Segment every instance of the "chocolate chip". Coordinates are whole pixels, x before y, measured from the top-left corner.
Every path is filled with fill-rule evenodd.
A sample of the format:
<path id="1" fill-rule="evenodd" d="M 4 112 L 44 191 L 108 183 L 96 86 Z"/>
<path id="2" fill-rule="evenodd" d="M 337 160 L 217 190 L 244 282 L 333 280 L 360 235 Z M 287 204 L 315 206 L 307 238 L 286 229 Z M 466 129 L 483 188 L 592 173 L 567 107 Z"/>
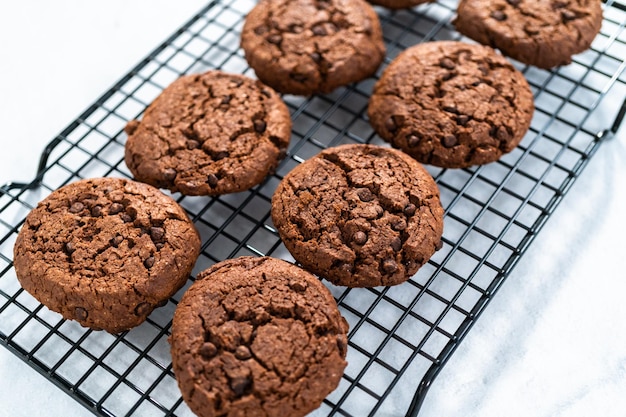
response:
<path id="1" fill-rule="evenodd" d="M 381 218 L 383 216 L 384 212 L 384 210 L 382 206 L 378 205 L 375 206 L 375 210 L 377 217 L 377 218 Z"/>
<path id="2" fill-rule="evenodd" d="M 152 305 L 147 302 L 143 302 L 136 306 L 136 307 L 134 311 L 135 314 L 139 316 L 143 316 L 148 314 L 148 313 L 152 311 Z"/>
<path id="3" fill-rule="evenodd" d="M 398 270 L 398 266 L 396 262 L 391 259 L 387 259 L 383 261 L 382 266 L 384 272 L 388 274 L 396 272 Z"/>
<path id="4" fill-rule="evenodd" d="M 412 134 L 407 137 L 407 142 L 408 146 L 413 147 L 418 145 L 420 141 L 420 139 L 417 135 L 413 134 Z"/>
<path id="5" fill-rule="evenodd" d="M 367 188 L 362 188 L 357 191 L 357 194 L 360 200 L 364 202 L 368 202 L 373 201 L 375 197 L 371 191 Z"/>
<path id="6" fill-rule="evenodd" d="M 293 279 L 289 282 L 289 287 L 295 291 L 298 292 L 303 292 L 305 291 L 307 287 L 307 283 L 304 281 Z"/>
<path id="7" fill-rule="evenodd" d="M 76 249 L 74 243 L 72 242 L 67 242 L 65 245 L 65 250 L 68 254 L 72 254 Z"/>
<path id="8" fill-rule="evenodd" d="M 223 97 L 220 103 L 222 105 L 228 105 L 232 99 L 232 95 L 227 95 Z"/>
<path id="9" fill-rule="evenodd" d="M 561 11 L 561 15 L 564 21 L 571 21 L 576 19 L 576 14 L 572 11 L 568 9 L 566 9 Z"/>
<path id="10" fill-rule="evenodd" d="M 254 33 L 258 35 L 262 35 L 268 32 L 268 27 L 264 25 L 260 25 L 262 26 L 259 26 L 254 29 Z"/>
<path id="11" fill-rule="evenodd" d="M 307 81 L 308 77 L 304 74 L 298 73 L 290 73 L 290 78 L 298 82 L 303 82 Z"/>
<path id="12" fill-rule="evenodd" d="M 125 223 L 128 223 L 133 221 L 132 217 L 128 214 L 127 213 L 124 213 L 120 214 L 120 216 L 121 220 Z"/>
<path id="13" fill-rule="evenodd" d="M 94 217 L 100 217 L 102 214 L 102 206 L 98 205 L 95 205 L 91 210 L 91 215 Z"/>
<path id="14" fill-rule="evenodd" d="M 196 140 L 188 140 L 187 143 L 187 149 L 191 150 L 196 149 L 198 149 L 200 146 L 200 142 Z"/>
<path id="15" fill-rule="evenodd" d="M 395 221 L 391 224 L 392 229 L 396 231 L 400 231 L 406 229 L 407 225 L 406 220 L 405 220 L 401 218 Z"/>
<path id="16" fill-rule="evenodd" d="M 367 241 L 367 235 L 362 231 L 358 231 L 354 233 L 352 239 L 356 244 L 361 245 L 365 244 Z"/>
<path id="17" fill-rule="evenodd" d="M 458 141 L 455 135 L 449 134 L 444 136 L 441 140 L 442 145 L 446 148 L 451 148 L 456 145 Z"/>
<path id="18" fill-rule="evenodd" d="M 177 171 L 176 170 L 172 168 L 168 168 L 167 170 L 166 168 L 163 174 L 165 180 L 170 181 L 174 180 L 175 179 L 177 175 Z"/>
<path id="19" fill-rule="evenodd" d="M 242 396 L 251 383 L 251 380 L 247 377 L 242 376 L 238 376 L 231 379 L 230 384 L 231 389 L 232 389 L 236 396 Z"/>
<path id="20" fill-rule="evenodd" d="M 397 237 L 392 240 L 390 245 L 392 249 L 396 252 L 399 252 L 402 248 L 402 242 L 400 238 L 398 237 Z"/>
<path id="21" fill-rule="evenodd" d="M 313 34 L 317 36 L 326 36 L 327 34 L 327 32 L 325 28 L 321 25 L 317 25 L 312 28 L 312 30 Z"/>
<path id="22" fill-rule="evenodd" d="M 81 212 L 84 208 L 84 204 L 80 202 L 76 202 L 72 204 L 69 209 L 70 212 L 75 214 Z"/>
<path id="23" fill-rule="evenodd" d="M 469 120 L 469 116 L 465 115 L 458 115 L 456 119 L 456 123 L 462 126 L 465 126 Z"/>
<path id="24" fill-rule="evenodd" d="M 155 262 L 155 258 L 153 256 L 149 256 L 144 262 L 144 266 L 149 269 L 152 268 Z"/>
<path id="25" fill-rule="evenodd" d="M 132 220 L 136 219 L 137 215 L 137 209 L 131 206 L 126 208 L 126 213 L 130 216 Z"/>
<path id="26" fill-rule="evenodd" d="M 443 241 L 441 240 L 436 244 L 435 249 L 436 251 L 440 250 L 443 246 Z"/>
<path id="27" fill-rule="evenodd" d="M 494 19 L 498 21 L 503 21 L 507 19 L 507 17 L 505 13 L 500 10 L 495 10 L 491 12 L 490 16 Z"/>
<path id="28" fill-rule="evenodd" d="M 273 34 L 269 36 L 268 35 L 267 40 L 268 42 L 273 44 L 278 45 L 282 42 L 282 36 L 278 34 Z"/>
<path id="29" fill-rule="evenodd" d="M 507 0 L 507 3 L 513 6 L 517 6 L 522 1 L 520 0 Z"/>
<path id="30" fill-rule="evenodd" d="M 256 119 L 253 123 L 254 123 L 254 128 L 257 133 L 261 133 L 265 132 L 266 128 L 266 122 L 260 119 Z"/>
<path id="31" fill-rule="evenodd" d="M 262 94 L 268 98 L 271 98 L 272 96 L 272 95 L 270 91 L 266 89 L 262 89 L 261 92 Z"/>
<path id="32" fill-rule="evenodd" d="M 215 174 L 209 174 L 207 178 L 207 183 L 208 181 L 209 186 L 213 188 L 217 186 L 218 184 L 219 179 L 218 178 Z"/>
<path id="33" fill-rule="evenodd" d="M 289 32 L 294 33 L 301 33 L 303 29 L 301 25 L 297 24 L 290 24 L 288 28 Z"/>
<path id="34" fill-rule="evenodd" d="M 504 141 L 506 141 L 510 139 L 510 135 L 509 135 L 508 131 L 505 126 L 499 126 L 496 132 L 496 136 L 499 140 Z"/>
<path id="35" fill-rule="evenodd" d="M 456 64 L 449 58 L 444 58 L 440 60 L 440 66 L 446 69 L 451 70 L 455 68 L 456 66 Z"/>
<path id="36" fill-rule="evenodd" d="M 156 305 L 156 307 L 162 307 L 166 305 L 167 305 L 169 300 L 167 299 L 159 301 Z"/>
<path id="37" fill-rule="evenodd" d="M 76 320 L 83 321 L 87 319 L 88 315 L 88 311 L 84 308 L 80 307 L 76 307 L 74 310 L 74 316 Z"/>
<path id="38" fill-rule="evenodd" d="M 247 346 L 246 346 L 241 345 L 236 348 L 235 353 L 236 358 L 240 359 L 241 360 L 245 360 L 251 358 L 252 354 Z"/>
<path id="39" fill-rule="evenodd" d="M 111 246 L 115 247 L 116 248 L 123 242 L 124 238 L 120 235 L 116 235 L 115 237 L 111 238 L 109 242 Z"/>
<path id="40" fill-rule="evenodd" d="M 417 209 L 415 205 L 411 203 L 407 204 L 403 210 L 403 213 L 407 216 L 412 216 L 415 214 L 416 210 Z"/>
<path id="41" fill-rule="evenodd" d="M 316 52 L 314 52 L 310 54 L 311 59 L 315 62 L 317 63 L 321 62 L 322 58 L 320 54 Z"/>
<path id="42" fill-rule="evenodd" d="M 124 210 L 124 206 L 122 204 L 118 203 L 113 203 L 109 208 L 109 214 L 116 214 L 121 212 Z"/>
<path id="43" fill-rule="evenodd" d="M 201 346 L 199 350 L 199 354 L 205 359 L 209 359 L 213 357 L 217 354 L 217 349 L 215 345 L 210 342 L 206 342 L 201 345 Z"/>
<path id="44" fill-rule="evenodd" d="M 214 156 L 214 160 L 220 160 L 225 158 L 229 156 L 229 152 L 225 151 L 218 151 Z"/>
<path id="45" fill-rule="evenodd" d="M 532 35 L 536 35 L 540 33 L 540 30 L 538 26 L 530 25 L 526 25 L 525 27 L 524 25 L 524 30 L 527 34 Z"/>
<path id="46" fill-rule="evenodd" d="M 151 227 L 150 230 L 150 235 L 152 240 L 155 241 L 161 241 L 163 240 L 165 236 L 165 232 L 163 228 L 161 227 Z"/>
<path id="47" fill-rule="evenodd" d="M 443 108 L 442 109 L 447 112 L 458 114 L 458 108 L 455 106 L 443 106 Z"/>
<path id="48" fill-rule="evenodd" d="M 389 117 L 385 122 L 385 129 L 389 131 L 390 132 L 394 132 L 397 130 L 398 126 L 397 126 L 393 117 Z"/>

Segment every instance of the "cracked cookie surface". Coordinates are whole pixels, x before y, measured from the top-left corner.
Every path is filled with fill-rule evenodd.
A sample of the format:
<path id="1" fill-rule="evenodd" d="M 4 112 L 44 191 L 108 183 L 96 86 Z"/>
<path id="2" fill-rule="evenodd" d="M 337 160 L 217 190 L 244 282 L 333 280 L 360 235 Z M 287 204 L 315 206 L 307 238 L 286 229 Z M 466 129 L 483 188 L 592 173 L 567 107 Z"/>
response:
<path id="1" fill-rule="evenodd" d="M 374 74 L 384 58 L 385 51 L 379 19 L 372 7 L 363 0 L 262 0 L 248 14 L 242 31 L 241 44 L 247 61 L 255 71 L 258 78 L 278 91 L 285 93 L 305 95 L 330 92 L 338 87 L 362 80 Z"/>
<path id="2" fill-rule="evenodd" d="M 600 29 L 602 22 L 601 0 L 461 0 L 458 6 L 456 19 L 453 23 L 459 32 L 481 43 L 501 50 L 504 54 L 524 63 L 547 69 L 557 66 L 569 64 L 573 55 L 587 50 Z"/>
<path id="3" fill-rule="evenodd" d="M 522 73 L 515 69 L 506 59 L 489 47 L 452 41 L 440 41 L 419 44 L 404 51 L 388 66 L 375 86 L 368 107 L 368 113 L 372 126 L 383 139 L 421 162 L 447 168 L 457 168 L 492 162 L 514 149 L 519 143 L 529 128 L 534 110 L 532 91 Z"/>
<path id="4" fill-rule="evenodd" d="M 267 175 L 273 173 L 279 161 L 283 158 L 290 140 L 292 123 L 288 109 L 278 94 L 272 89 L 246 76 L 215 71 L 211 71 L 201 74 L 184 76 L 175 81 L 162 92 L 146 110 L 141 122 L 131 120 L 126 127 L 128 138 L 125 148 L 125 162 L 137 180 L 162 188 L 188 195 L 218 195 L 242 191 L 260 183 Z"/>
<path id="5" fill-rule="evenodd" d="M 199 253 L 200 240 L 196 230 L 183 209 L 173 200 L 147 184 L 116 178 L 98 178 L 72 183 L 53 192 L 29 213 L 14 245 L 14 264 L 17 277 L 23 288 L 52 310 L 61 313 L 64 318 L 78 321 L 81 325 L 114 333 L 129 329 L 143 322 L 153 309 L 165 303 L 186 281 Z"/>
<path id="6" fill-rule="evenodd" d="M 313 275 L 288 262 L 272 258 L 242 257 L 221 262 L 198 274 L 196 282 L 187 290 L 176 309 L 172 325 L 171 348 L 173 369 L 185 402 L 198 416 L 303 416 L 318 407 L 326 396 L 338 385 L 346 365 L 347 335 L 348 325 L 341 315 L 329 290 Z"/>
<path id="7" fill-rule="evenodd" d="M 353 287 L 368 287 L 398 284 L 407 280 L 426 262 L 439 247 L 443 230 L 443 211 L 439 198 L 439 191 L 432 177 L 418 162 L 398 150 L 371 145 L 345 145 L 325 150 L 299 165 L 286 175 L 272 197 L 272 219 L 285 246 L 304 268 L 338 285 Z"/>

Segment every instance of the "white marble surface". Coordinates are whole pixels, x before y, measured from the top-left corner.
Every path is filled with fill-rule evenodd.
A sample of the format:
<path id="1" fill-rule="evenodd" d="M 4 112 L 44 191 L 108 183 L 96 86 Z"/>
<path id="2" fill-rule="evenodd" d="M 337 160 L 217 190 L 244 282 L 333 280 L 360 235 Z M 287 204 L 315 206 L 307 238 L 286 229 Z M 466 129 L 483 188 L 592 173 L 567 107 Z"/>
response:
<path id="1" fill-rule="evenodd" d="M 622 133 L 602 146 L 495 298 L 434 383 L 422 408 L 420 417 L 451 416 L 605 416 L 626 416 L 626 334 L 623 323 L 626 316 L 626 243 L 626 129 Z M 178 2 L 162 0 L 88 2 L 77 0 L 38 1 L 0 2 L 0 143 L 0 182 L 31 179 L 41 150 L 46 143 L 90 104 L 128 69 L 203 5 L 201 0 Z M 88 412 L 7 351 L 0 347 L 0 416 L 84 416 Z"/>

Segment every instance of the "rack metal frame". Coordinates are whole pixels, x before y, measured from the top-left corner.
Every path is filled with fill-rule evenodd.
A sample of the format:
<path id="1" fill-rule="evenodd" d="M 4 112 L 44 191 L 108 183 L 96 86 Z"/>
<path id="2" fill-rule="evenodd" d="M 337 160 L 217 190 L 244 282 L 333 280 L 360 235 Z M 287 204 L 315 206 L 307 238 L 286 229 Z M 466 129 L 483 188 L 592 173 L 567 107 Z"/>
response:
<path id="1" fill-rule="evenodd" d="M 131 177 L 123 161 L 124 126 L 129 120 L 140 118 L 146 106 L 179 75 L 215 69 L 253 75 L 239 48 L 239 32 L 253 0 L 222 0 L 209 3 L 123 77 L 48 144 L 42 155 L 36 177 L 29 183 L 10 183 L 0 187 L 0 343 L 96 415 L 192 415 L 182 400 L 173 375 L 167 339 L 175 306 L 196 273 L 223 259 L 245 255 L 277 257 L 293 261 L 273 227 L 269 212 L 272 193 L 283 176 L 299 163 L 327 147 L 347 143 L 383 143 L 372 130 L 366 116 L 367 101 L 376 77 L 327 94 L 310 97 L 285 96 L 294 124 L 290 150 L 275 174 L 249 191 L 212 198 L 173 195 L 193 219 L 203 238 L 202 252 L 188 284 L 137 328 L 117 335 L 85 329 L 48 310 L 19 287 L 11 261 L 14 241 L 27 213 L 52 190 L 81 178 L 101 176 Z M 604 24 L 591 49 L 577 56 L 571 65 L 547 71 L 513 62 L 526 75 L 534 94 L 536 110 L 530 129 L 518 148 L 490 165 L 454 170 L 427 167 L 439 185 L 445 210 L 444 246 L 411 280 L 399 286 L 352 290 L 328 285 L 350 325 L 348 366 L 339 386 L 312 415 L 397 415 L 416 416 L 431 384 L 544 225 L 601 144 L 617 132 L 625 113 L 626 6 L 618 1 L 604 1 Z M 388 55 L 382 69 L 403 49 L 419 42 L 448 39 L 464 40 L 450 24 L 457 6 L 454 0 L 442 0 L 407 10 L 391 11 L 377 8 L 382 23 Z"/>

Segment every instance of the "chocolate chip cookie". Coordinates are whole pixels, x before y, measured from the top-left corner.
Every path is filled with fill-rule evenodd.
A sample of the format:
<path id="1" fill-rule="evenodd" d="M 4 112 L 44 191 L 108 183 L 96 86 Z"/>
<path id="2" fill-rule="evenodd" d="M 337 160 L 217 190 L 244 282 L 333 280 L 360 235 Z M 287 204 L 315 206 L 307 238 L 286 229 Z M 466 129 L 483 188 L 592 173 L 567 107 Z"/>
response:
<path id="1" fill-rule="evenodd" d="M 196 230 L 183 209 L 174 201 L 152 186 L 124 179 L 100 178 L 75 182 L 54 191 L 29 213 L 18 235 L 14 248 L 14 265 L 17 277 L 22 287 L 50 309 L 62 314 L 64 318 L 78 321 L 81 325 L 114 333 L 129 329 L 143 322 L 154 308 L 165 303 L 186 281 L 199 253 L 200 240 Z"/>
<path id="2" fill-rule="evenodd" d="M 410 8 L 417 5 L 434 1 L 435 0 L 367 0 L 372 4 L 379 5 L 385 7 L 389 9 L 399 9 Z"/>
<path id="3" fill-rule="evenodd" d="M 200 416 L 241 416 L 292 417 L 303 416 L 318 407 L 326 396 L 338 385 L 346 365 L 345 359 L 347 348 L 347 322 L 342 317 L 330 292 L 318 279 L 295 265 L 278 259 L 268 258 L 242 257 L 221 262 L 200 273 L 196 281 L 183 296 L 175 311 L 170 339 L 173 369 L 184 400 L 193 412 Z"/>
<path id="4" fill-rule="evenodd" d="M 439 41 L 419 44 L 405 50 L 388 66 L 375 86 L 369 103 L 368 112 L 371 124 L 379 135 L 393 146 L 399 148 L 421 162 L 447 168 L 457 168 L 493 162 L 517 146 L 529 128 L 534 110 L 533 95 L 523 74 L 514 68 L 506 59 L 487 46 L 451 41 Z"/>
<path id="5" fill-rule="evenodd" d="M 272 219 L 285 246 L 303 267 L 335 284 L 353 287 L 368 287 L 398 284 L 407 280 L 428 260 L 440 245 L 443 228 L 443 211 L 439 198 L 439 191 L 432 177 L 418 162 L 398 150 L 371 145 L 344 145 L 326 150 L 299 165 L 286 175 L 277 188 L 272 200 Z"/>
<path id="6" fill-rule="evenodd" d="M 274 90 L 257 81 L 241 75 L 224 73 L 220 71 L 210 71 L 203 74 L 183 76 L 164 90 L 147 109 L 141 122 L 131 121 L 126 127 L 128 138 L 125 149 L 125 162 L 136 179 L 158 187 L 188 195 L 217 195 L 242 191 L 260 183 L 266 176 L 274 171 L 279 161 L 283 158 L 290 140 L 292 123 L 287 107 Z"/>
<path id="7" fill-rule="evenodd" d="M 362 80 L 374 74 L 384 58 L 385 51 L 379 19 L 372 7 L 363 0 L 261 0 L 250 12 L 246 18 L 241 37 L 241 44 L 248 62 L 260 80 L 281 92 L 302 95 L 330 92 L 338 87 Z"/>
<path id="8" fill-rule="evenodd" d="M 570 63 L 573 55 L 587 50 L 600 29 L 602 22 L 601 0 L 461 0 L 458 6 L 457 17 L 454 24 L 459 32 L 481 43 L 499 49 L 504 54 L 524 63 L 546 69 Z"/>

